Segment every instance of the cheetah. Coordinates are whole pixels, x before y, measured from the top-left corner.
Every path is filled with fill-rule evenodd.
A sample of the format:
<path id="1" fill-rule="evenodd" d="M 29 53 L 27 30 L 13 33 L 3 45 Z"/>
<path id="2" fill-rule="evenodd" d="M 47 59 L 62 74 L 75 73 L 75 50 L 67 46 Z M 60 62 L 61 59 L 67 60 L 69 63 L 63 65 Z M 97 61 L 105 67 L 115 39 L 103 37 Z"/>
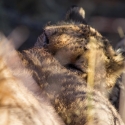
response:
<path id="1" fill-rule="evenodd" d="M 77 32 L 80 32 L 80 36 L 84 26 L 90 29 L 92 28 L 87 25 L 81 24 L 77 24 L 73 23 L 61 23 L 55 26 L 61 27 L 61 32 L 58 33 L 66 32 L 61 37 L 53 36 L 59 31 L 53 33 L 51 30 L 51 26 L 45 28 L 45 32 L 41 35 L 43 40 L 45 38 L 48 44 L 45 44 L 45 41 L 42 42 L 43 47 L 35 47 L 18 53 L 20 59 L 18 64 L 17 61 L 12 65 L 21 64 L 21 66 L 13 67 L 9 69 L 7 68 L 0 70 L 1 75 L 0 88 L 5 91 L 1 91 L 2 98 L 1 104 L 5 106 L 9 106 L 7 111 L 11 110 L 11 106 L 16 105 L 20 112 L 12 110 L 12 115 L 9 111 L 7 117 L 5 117 L 3 113 L 2 117 L 7 119 L 9 116 L 10 118 L 8 123 L 16 124 L 50 124 L 63 124 L 63 122 L 68 125 L 88 125 L 93 124 L 100 125 L 124 125 L 124 124 L 117 111 L 111 104 L 107 98 L 95 87 L 87 87 L 87 69 L 80 66 L 89 62 L 87 58 L 88 56 L 86 52 L 84 57 L 83 52 L 91 48 L 91 44 L 87 44 L 87 46 L 83 46 L 86 44 L 79 44 L 79 42 L 83 42 L 81 39 L 78 43 L 77 41 L 73 42 L 72 36 L 70 38 L 69 35 L 73 33 L 73 35 L 79 37 L 79 33 L 77 36 Z M 88 38 L 85 37 L 84 40 L 89 43 L 94 43 L 92 47 L 96 50 L 99 46 L 103 50 L 107 50 L 105 54 L 102 54 L 102 56 L 107 57 L 106 64 L 110 64 L 107 60 L 111 57 L 114 51 L 107 41 L 105 42 L 102 40 L 102 36 L 97 32 L 96 33 L 100 36 L 100 40 L 93 36 Z M 65 53 L 61 55 L 63 51 L 63 47 L 66 47 L 66 50 L 70 50 L 70 46 L 68 44 L 75 45 L 78 49 L 74 54 L 72 50 L 71 53 Z M 85 61 L 77 67 L 76 59 L 77 57 L 77 61 L 85 59 Z M 10 66 L 13 63 L 13 58 L 10 58 L 10 61 L 6 61 L 11 64 L 7 64 Z M 7 92 L 9 94 L 8 98 L 4 98 L 5 96 L 2 92 Z M 6 84 L 5 88 L 2 87 L 2 80 L 4 79 Z M 44 116 L 47 112 L 48 116 L 47 122 L 45 119 L 43 121 Z M 44 101 L 49 98 L 51 105 L 47 104 Z M 67 44 L 61 44 L 61 38 L 64 42 L 70 42 Z M 9 105 L 5 105 L 5 102 L 9 100 L 9 96 L 10 98 Z M 107 45 L 108 49 L 103 47 L 103 42 Z M 105 64 L 105 61 L 100 59 L 98 55 L 97 56 L 101 62 Z M 24 71 L 21 67 L 22 66 L 26 67 L 26 71 Z M 8 78 L 3 75 L 7 73 L 9 76 Z M 3 120 L 1 124 L 5 124 L 7 122 Z M 32 76 L 34 79 L 33 81 L 29 81 Z M 12 79 L 11 86 L 8 82 Z M 11 95 L 16 100 L 12 101 Z M 51 106 L 52 105 L 56 111 L 56 114 Z M 94 29 L 91 29 L 94 33 L 95 34 Z M 5 110 L 1 106 L 0 109 Z M 84 45 L 80 48 L 79 45 Z M 60 58 L 59 55 L 63 57 L 64 58 Z M 121 68 L 122 64 L 118 66 Z M 29 72 L 30 76 L 26 74 Z M 69 41 L 72 40 L 73 44 Z M 122 61 L 122 57 L 118 56 L 121 59 Z M 40 88 L 36 85 L 39 84 Z M 73 56 L 73 59 L 69 58 Z M 2 70 L 6 72 L 4 74 Z M 1 59 L 1 64 L 3 64 Z M 73 62 L 75 62 L 75 67 Z M 22 82 L 19 80 L 21 78 Z M 45 96 L 40 96 L 41 94 Z M 45 109 L 47 105 L 47 110 Z M 61 118 L 63 121 L 61 123 Z M 62 27 L 66 27 L 66 29 Z M 67 40 L 67 36 L 69 40 Z M 21 82 L 23 85 L 22 87 Z M 20 118 L 19 113 L 21 116 Z"/>
<path id="2" fill-rule="evenodd" d="M 42 93 L 40 88 L 30 74 L 23 66 L 19 57 L 18 56 L 17 52 L 11 47 L 7 44 L 8 40 L 4 38 L 3 37 L 1 42 L 0 40 L 0 125 L 50 125 L 64 125 L 63 121 L 61 119 L 57 114 L 47 98 Z"/>
<path id="3" fill-rule="evenodd" d="M 34 46 L 43 47 L 57 59 L 61 64 L 62 65 L 67 68 L 78 73 L 86 82 L 90 82 L 91 85 L 96 89 L 97 89 L 102 92 L 105 96 L 109 97 L 110 92 L 111 93 L 112 89 L 114 86 L 118 77 L 120 76 L 123 71 L 124 63 L 124 58 L 121 53 L 115 52 L 108 40 L 104 37 L 96 30 L 90 26 L 85 24 L 84 21 L 84 13 L 82 9 L 82 8 L 77 7 L 73 7 L 67 12 L 66 17 L 66 22 L 63 21 L 58 23 L 55 25 L 45 26 L 44 31 Z M 89 75 L 87 74 L 93 74 L 93 81 L 89 80 Z M 92 63 L 94 65 L 94 69 L 90 68 Z M 80 16 L 78 16 L 77 15 L 75 19 L 75 14 Z M 77 16 L 79 18 L 76 20 Z M 93 73 L 94 70 L 94 75 Z"/>
<path id="4" fill-rule="evenodd" d="M 107 98 L 107 94 L 113 86 L 115 81 L 122 71 L 123 67 L 123 59 L 122 55 L 115 52 L 107 39 L 102 37 L 103 36 L 90 26 L 83 24 L 76 23 L 71 20 L 71 22 L 62 22 L 55 25 L 46 26 L 42 35 L 39 37 L 37 42 L 34 47 L 28 50 L 25 50 L 19 53 L 21 59 L 26 68 L 27 68 L 41 88 L 41 89 L 50 100 L 56 111 L 63 120 L 66 125 L 81 125 L 86 124 L 84 125 L 96 124 L 100 125 L 106 124 L 111 125 L 120 124 L 118 125 L 124 124 L 116 110 L 112 105 Z M 95 67 L 96 70 L 94 78 L 94 87 L 88 87 L 87 84 L 88 74 L 91 70 L 88 65 L 89 61 L 89 57 L 94 51 L 97 53 L 95 59 L 96 66 Z M 100 89 L 100 84 L 102 84 L 102 90 L 106 89 L 105 95 Z M 115 69 L 112 67 L 116 65 Z M 103 113 L 103 116 L 99 115 Z M 102 63 L 104 67 L 102 68 Z"/>

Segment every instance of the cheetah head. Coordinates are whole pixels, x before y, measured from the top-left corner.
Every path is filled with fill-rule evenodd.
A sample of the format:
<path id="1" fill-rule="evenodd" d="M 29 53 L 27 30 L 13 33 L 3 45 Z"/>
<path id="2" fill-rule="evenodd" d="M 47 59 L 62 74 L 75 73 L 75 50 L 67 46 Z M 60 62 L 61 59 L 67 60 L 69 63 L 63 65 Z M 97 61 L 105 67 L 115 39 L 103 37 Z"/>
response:
<path id="1" fill-rule="evenodd" d="M 115 83 L 117 78 L 119 77 L 123 70 L 124 62 L 124 58 L 123 58 L 121 53 L 116 53 L 115 51 L 110 44 L 110 42 L 105 38 L 96 30 L 90 26 L 82 22 L 85 20 L 82 11 L 82 9 L 77 7 L 73 7 L 70 11 L 67 12 L 65 20 L 56 24 L 57 25 L 50 25 L 45 27 L 43 33 L 38 39 L 36 46 L 43 47 L 49 52 L 59 61 L 61 65 L 65 66 L 66 68 L 76 72 L 85 80 L 88 81 L 89 78 L 92 73 L 95 86 L 97 88 L 104 83 L 103 86 L 110 89 L 114 86 Z M 80 18 L 80 22 L 76 20 L 75 15 Z M 73 14 L 73 19 L 72 17 Z"/>

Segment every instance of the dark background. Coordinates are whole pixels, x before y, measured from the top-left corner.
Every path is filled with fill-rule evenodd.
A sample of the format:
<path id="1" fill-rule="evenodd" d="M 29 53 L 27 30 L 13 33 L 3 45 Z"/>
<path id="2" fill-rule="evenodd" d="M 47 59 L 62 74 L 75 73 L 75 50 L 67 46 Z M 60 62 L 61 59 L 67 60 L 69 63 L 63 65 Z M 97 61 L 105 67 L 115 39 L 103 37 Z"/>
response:
<path id="1" fill-rule="evenodd" d="M 32 47 L 36 41 L 38 36 L 42 33 L 42 29 L 46 23 L 51 22 L 51 24 L 60 21 L 58 20 L 62 20 L 68 8 L 73 5 L 76 5 L 84 8 L 86 13 L 86 19 L 88 23 L 89 24 L 100 32 L 111 41 L 111 44 L 115 47 L 122 37 L 124 37 L 125 27 L 125 1 L 121 0 L 0 0 L 0 31 L 4 33 L 7 37 L 17 26 L 26 26 L 29 30 L 30 31 L 29 36 L 25 43 L 19 48 L 19 50 L 26 49 Z"/>

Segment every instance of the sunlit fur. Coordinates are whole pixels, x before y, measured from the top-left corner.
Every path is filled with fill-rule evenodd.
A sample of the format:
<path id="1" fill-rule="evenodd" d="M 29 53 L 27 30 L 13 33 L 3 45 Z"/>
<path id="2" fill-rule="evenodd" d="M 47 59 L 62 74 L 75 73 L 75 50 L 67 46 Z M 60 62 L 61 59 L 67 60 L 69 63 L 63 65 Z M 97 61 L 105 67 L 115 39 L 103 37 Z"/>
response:
<path id="1" fill-rule="evenodd" d="M 37 84 L 33 79 L 26 69 L 22 66 L 19 58 L 17 55 L 16 51 L 9 46 L 11 45 L 6 45 L 7 40 L 4 44 L 0 42 L 0 125 L 64 125 L 61 120 L 55 112 L 48 99 L 43 96 L 42 92 Z"/>
<path id="2" fill-rule="evenodd" d="M 89 124 L 103 125 L 107 124 L 108 125 L 124 125 L 118 113 L 117 112 L 108 100 L 97 90 L 95 91 L 94 89 L 88 88 L 86 86 L 86 81 L 84 80 L 74 72 L 72 72 L 60 64 L 60 62 L 44 49 L 42 48 L 36 48 L 38 47 L 23 51 L 20 55 L 24 64 L 32 74 L 32 75 L 37 82 L 41 87 L 41 91 L 44 91 L 47 96 L 51 101 L 52 104 L 56 110 L 56 111 L 61 117 L 65 123 L 67 125 L 91 125 Z"/>
<path id="3" fill-rule="evenodd" d="M 117 55 L 112 48 L 108 40 L 104 38 L 94 29 L 87 25 L 76 23 L 75 22 L 65 23 L 63 22 L 56 25 L 50 26 L 46 26 L 44 32 L 37 43 L 36 46 L 28 50 L 25 50 L 18 54 L 15 52 L 11 54 L 9 50 L 4 49 L 0 57 L 0 116 L 3 120 L 0 120 L 0 125 L 22 125 L 26 124 L 33 125 L 63 125 L 61 118 L 65 123 L 67 125 L 124 125 L 118 113 L 105 96 L 104 96 L 102 91 L 100 91 L 100 87 L 103 87 L 107 92 L 113 86 L 115 81 L 117 77 L 122 71 L 123 63 L 123 59 L 121 55 Z M 93 51 L 98 54 L 94 57 L 97 58 L 95 68 L 94 87 L 87 87 L 87 78 L 91 69 L 88 64 L 90 58 Z M 104 70 L 101 70 L 100 65 L 103 64 Z M 71 68 L 76 65 L 76 70 Z M 105 80 L 101 83 L 101 78 Z M 46 44 L 46 40 L 48 40 L 48 44 Z M 51 107 L 50 102 L 53 105 Z M 57 111 L 55 112 L 53 108 Z M 9 58 L 5 58 L 9 56 Z M 97 77 L 99 73 L 99 77 Z"/>
<path id="4" fill-rule="evenodd" d="M 73 19 L 71 23 L 71 21 L 67 22 L 62 22 L 58 23 L 55 25 L 46 26 L 43 33 L 39 38 L 36 44 L 36 46 L 40 46 L 40 45 L 46 49 L 49 52 L 64 66 L 72 71 L 78 72 L 78 76 L 79 75 L 87 82 L 88 75 L 91 70 L 89 66 L 88 67 L 89 61 L 89 59 L 94 52 L 95 51 L 96 51 L 95 56 L 96 59 L 94 72 L 95 72 L 94 79 L 94 88 L 98 89 L 99 90 L 107 96 L 109 95 L 116 82 L 117 78 L 120 76 L 123 71 L 124 63 L 124 59 L 121 53 L 118 53 L 114 51 L 114 50 L 107 39 L 102 36 L 99 32 L 90 26 L 88 25 L 83 24 L 79 22 L 73 22 Z M 45 43 L 47 39 L 48 43 Z M 73 11 L 72 9 L 71 14 Z"/>

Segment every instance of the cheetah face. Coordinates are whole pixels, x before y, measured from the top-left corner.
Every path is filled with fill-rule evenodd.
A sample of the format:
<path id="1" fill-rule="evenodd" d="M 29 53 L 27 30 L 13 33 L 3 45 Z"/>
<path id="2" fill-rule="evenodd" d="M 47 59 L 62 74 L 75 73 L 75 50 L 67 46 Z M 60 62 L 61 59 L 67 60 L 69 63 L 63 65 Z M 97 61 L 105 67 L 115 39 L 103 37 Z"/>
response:
<path id="1" fill-rule="evenodd" d="M 62 65 L 74 72 L 74 71 L 78 73 L 80 75 L 84 76 L 84 78 L 86 78 L 87 64 L 87 60 L 85 56 L 87 51 L 86 44 L 87 46 L 87 41 L 84 36 L 86 35 L 84 35 L 86 32 L 82 30 L 83 26 L 81 25 L 77 26 L 77 25 L 61 25 L 57 26 L 53 26 L 51 27 L 49 26 L 45 27 L 45 33 L 47 38 L 49 42 L 45 47 L 48 51 L 54 55 L 54 56 L 61 64 Z M 53 29 L 54 27 L 54 31 Z M 83 55 L 84 53 L 84 57 Z"/>

